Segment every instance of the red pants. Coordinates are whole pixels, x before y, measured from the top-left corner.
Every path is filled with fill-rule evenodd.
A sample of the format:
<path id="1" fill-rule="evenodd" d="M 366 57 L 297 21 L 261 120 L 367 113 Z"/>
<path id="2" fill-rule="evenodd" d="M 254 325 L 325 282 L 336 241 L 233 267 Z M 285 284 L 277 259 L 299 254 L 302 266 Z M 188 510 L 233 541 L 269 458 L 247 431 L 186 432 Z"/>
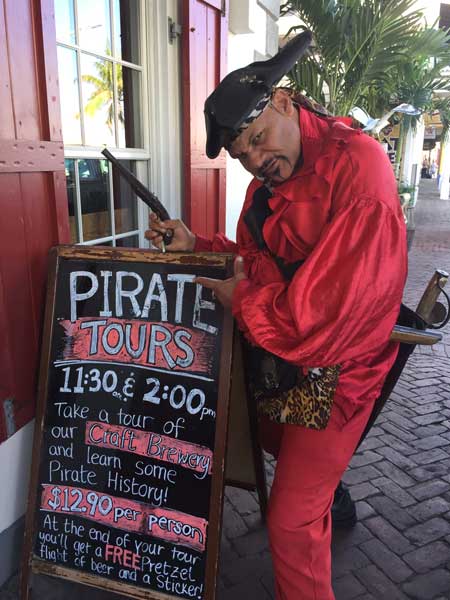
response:
<path id="1" fill-rule="evenodd" d="M 266 420 L 261 423 L 262 442 L 265 449 L 278 458 L 268 509 L 268 530 L 275 576 L 276 600 L 335 600 L 331 584 L 331 507 L 335 489 L 353 454 L 371 412 L 373 401 L 359 411 L 346 423 L 339 408 L 335 405 L 327 427 L 323 432 L 292 425 L 277 425 Z"/>

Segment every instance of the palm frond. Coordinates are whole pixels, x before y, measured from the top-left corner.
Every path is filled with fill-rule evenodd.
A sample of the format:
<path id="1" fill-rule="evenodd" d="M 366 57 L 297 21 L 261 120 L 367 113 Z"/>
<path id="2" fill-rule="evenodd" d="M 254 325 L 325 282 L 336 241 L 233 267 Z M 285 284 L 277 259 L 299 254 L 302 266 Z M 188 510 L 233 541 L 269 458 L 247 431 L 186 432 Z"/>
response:
<path id="1" fill-rule="evenodd" d="M 314 48 L 308 58 L 303 60 L 290 74 L 292 85 L 304 90 L 315 99 L 322 102 L 327 91 L 327 109 L 344 115 L 353 105 L 379 106 L 396 101 L 396 85 L 409 79 L 410 87 L 407 95 L 416 97 L 419 84 L 426 84 L 427 88 L 433 90 L 447 84 L 442 81 L 441 68 L 449 64 L 449 32 L 424 29 L 424 14 L 415 8 L 416 0 L 289 0 L 282 5 L 284 14 L 288 11 L 298 16 L 307 28 L 312 30 L 314 37 Z M 420 66 L 421 77 L 411 76 L 411 64 Z M 420 99 L 423 104 L 428 105 L 429 97 Z M 430 63 L 429 56 L 435 56 L 434 60 Z"/>

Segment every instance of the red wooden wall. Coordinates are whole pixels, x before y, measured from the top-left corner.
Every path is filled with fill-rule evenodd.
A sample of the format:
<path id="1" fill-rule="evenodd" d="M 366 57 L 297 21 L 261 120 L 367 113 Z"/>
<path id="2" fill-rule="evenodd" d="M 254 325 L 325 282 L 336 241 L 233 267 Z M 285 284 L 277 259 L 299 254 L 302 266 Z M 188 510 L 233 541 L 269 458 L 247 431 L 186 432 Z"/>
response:
<path id="1" fill-rule="evenodd" d="M 48 249 L 55 244 L 69 242 L 69 234 L 62 137 L 60 117 L 57 63 L 53 0 L 0 0 L 0 293 L 0 442 L 28 422 L 34 414 L 37 375 L 46 275 Z"/>
<path id="2" fill-rule="evenodd" d="M 59 98 L 54 11 L 54 0 L 0 0 L 0 337 L 0 442 L 29 421 L 34 415 L 37 374 L 46 277 L 48 249 L 55 244 L 68 242 L 70 238 L 68 220 Z M 183 0 L 183 88 L 184 121 L 183 134 L 185 185 L 185 220 L 194 231 L 209 236 L 225 229 L 225 152 L 213 161 L 206 158 L 203 102 L 225 74 L 228 27 L 228 0 Z"/>
<path id="3" fill-rule="evenodd" d="M 215 160 L 208 159 L 205 153 L 206 136 L 203 109 L 205 100 L 225 75 L 226 71 L 228 24 L 228 0 L 184 0 L 182 4 L 183 10 L 182 46 L 183 74 L 183 159 L 185 203 L 184 220 L 194 232 L 210 237 L 216 232 L 225 230 L 225 154 L 224 150 Z"/>

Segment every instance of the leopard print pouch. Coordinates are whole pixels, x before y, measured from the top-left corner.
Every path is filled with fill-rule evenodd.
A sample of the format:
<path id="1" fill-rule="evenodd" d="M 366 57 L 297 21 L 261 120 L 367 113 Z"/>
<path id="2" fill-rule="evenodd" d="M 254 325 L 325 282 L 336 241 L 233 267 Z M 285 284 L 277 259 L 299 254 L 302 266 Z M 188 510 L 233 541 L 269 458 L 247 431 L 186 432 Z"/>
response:
<path id="1" fill-rule="evenodd" d="M 254 390 L 254 394 L 257 404 L 259 415 L 267 417 L 271 420 L 281 424 L 295 424 L 318 430 L 326 429 L 331 412 L 333 400 L 339 377 L 340 365 L 330 367 L 310 369 L 304 375 L 301 369 L 297 369 L 297 383 L 289 389 L 269 397 L 260 391 Z"/>

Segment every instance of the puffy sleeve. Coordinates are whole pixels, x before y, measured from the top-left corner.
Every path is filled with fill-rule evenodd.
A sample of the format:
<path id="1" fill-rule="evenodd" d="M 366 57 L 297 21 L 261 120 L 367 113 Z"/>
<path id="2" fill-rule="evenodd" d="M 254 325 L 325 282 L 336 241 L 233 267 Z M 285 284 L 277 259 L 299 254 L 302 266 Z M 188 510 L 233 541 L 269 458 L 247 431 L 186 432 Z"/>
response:
<path id="1" fill-rule="evenodd" d="M 356 198 L 348 205 L 340 209 L 324 229 L 317 245 L 290 282 L 275 282 L 260 287 L 249 279 L 239 282 L 233 297 L 233 312 L 240 327 L 251 342 L 296 364 L 311 367 L 329 366 L 357 358 L 387 341 L 397 318 L 406 276 L 407 253 L 404 224 L 397 213 L 375 198 L 364 196 Z"/>
<path id="2" fill-rule="evenodd" d="M 218 233 L 210 240 L 205 237 L 196 234 L 196 241 L 194 249 L 195 252 L 217 252 L 238 253 L 238 245 L 234 242 L 228 239 L 225 235 Z"/>

